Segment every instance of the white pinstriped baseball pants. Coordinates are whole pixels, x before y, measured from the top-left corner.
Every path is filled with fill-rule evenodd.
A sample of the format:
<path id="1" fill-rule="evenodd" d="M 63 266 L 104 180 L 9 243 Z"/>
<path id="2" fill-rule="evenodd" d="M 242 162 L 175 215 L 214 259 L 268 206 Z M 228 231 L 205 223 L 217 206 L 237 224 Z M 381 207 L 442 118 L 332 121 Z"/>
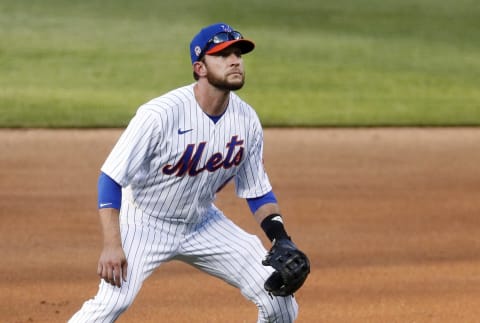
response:
<path id="1" fill-rule="evenodd" d="M 183 224 L 167 222 L 152 221 L 129 201 L 123 199 L 121 214 L 121 233 L 128 264 L 127 282 L 124 282 L 121 288 L 114 287 L 101 280 L 97 295 L 84 303 L 80 310 L 70 319 L 69 323 L 80 322 L 113 322 L 131 305 L 145 280 L 163 263 L 174 259 L 183 261 L 238 288 L 245 297 L 256 304 L 258 309 L 258 322 L 271 322 L 286 323 L 295 321 L 298 313 L 298 305 L 293 297 L 271 297 L 263 288 L 264 282 L 273 270 L 261 264 L 261 260 L 267 252 L 258 238 L 245 232 L 227 218 L 217 209 L 211 209 L 203 222 L 196 224 Z"/>

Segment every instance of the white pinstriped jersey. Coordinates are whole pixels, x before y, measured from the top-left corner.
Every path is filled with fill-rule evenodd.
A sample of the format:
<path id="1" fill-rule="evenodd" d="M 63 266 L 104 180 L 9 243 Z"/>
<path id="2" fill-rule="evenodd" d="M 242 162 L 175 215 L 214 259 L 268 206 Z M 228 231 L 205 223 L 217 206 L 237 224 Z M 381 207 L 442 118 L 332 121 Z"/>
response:
<path id="1" fill-rule="evenodd" d="M 214 123 L 199 106 L 195 98 L 193 89 L 194 83 L 172 91 L 141 106 L 133 118 L 106 160 L 101 170 L 112 178 L 124 188 L 128 187 L 136 204 L 146 213 L 155 217 L 183 222 L 198 222 L 214 201 L 216 192 L 234 177 L 237 196 L 244 198 L 252 198 L 262 196 L 271 190 L 271 185 L 263 167 L 263 132 L 256 111 L 231 91 L 227 109 L 218 122 Z"/>

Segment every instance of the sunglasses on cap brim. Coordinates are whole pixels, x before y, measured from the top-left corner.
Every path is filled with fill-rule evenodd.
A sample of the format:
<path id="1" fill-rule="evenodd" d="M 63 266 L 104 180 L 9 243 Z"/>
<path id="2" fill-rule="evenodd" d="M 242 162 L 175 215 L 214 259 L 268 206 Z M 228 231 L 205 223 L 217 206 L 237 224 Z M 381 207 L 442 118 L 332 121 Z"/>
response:
<path id="1" fill-rule="evenodd" d="M 234 31 L 230 32 L 220 32 L 216 34 L 210 39 L 202 50 L 201 54 L 199 58 L 200 60 L 205 54 L 218 52 L 220 51 L 224 48 L 229 46 L 227 46 L 218 48 L 218 49 L 215 48 L 217 45 L 224 44 L 224 43 L 236 41 L 244 39 L 243 35 L 240 32 Z M 214 49 L 214 51 L 211 50 Z"/>

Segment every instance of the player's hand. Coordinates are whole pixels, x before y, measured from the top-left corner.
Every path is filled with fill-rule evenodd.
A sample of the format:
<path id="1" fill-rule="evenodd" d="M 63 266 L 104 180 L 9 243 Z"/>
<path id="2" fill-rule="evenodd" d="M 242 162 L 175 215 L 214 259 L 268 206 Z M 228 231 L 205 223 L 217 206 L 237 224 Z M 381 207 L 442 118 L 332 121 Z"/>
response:
<path id="1" fill-rule="evenodd" d="M 125 254 L 120 244 L 115 246 L 105 246 L 103 249 L 98 263 L 97 274 L 108 283 L 114 286 L 121 287 L 122 281 L 126 283 L 127 271 L 127 262 Z"/>

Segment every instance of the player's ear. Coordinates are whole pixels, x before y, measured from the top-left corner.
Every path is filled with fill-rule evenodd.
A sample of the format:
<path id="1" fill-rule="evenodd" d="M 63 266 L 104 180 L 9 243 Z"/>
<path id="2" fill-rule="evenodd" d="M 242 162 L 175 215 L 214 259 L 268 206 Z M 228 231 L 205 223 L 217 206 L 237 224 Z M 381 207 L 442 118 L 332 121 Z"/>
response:
<path id="1" fill-rule="evenodd" d="M 205 76 L 207 71 L 205 63 L 202 61 L 198 61 L 193 64 L 193 69 L 194 73 L 201 77 Z"/>

